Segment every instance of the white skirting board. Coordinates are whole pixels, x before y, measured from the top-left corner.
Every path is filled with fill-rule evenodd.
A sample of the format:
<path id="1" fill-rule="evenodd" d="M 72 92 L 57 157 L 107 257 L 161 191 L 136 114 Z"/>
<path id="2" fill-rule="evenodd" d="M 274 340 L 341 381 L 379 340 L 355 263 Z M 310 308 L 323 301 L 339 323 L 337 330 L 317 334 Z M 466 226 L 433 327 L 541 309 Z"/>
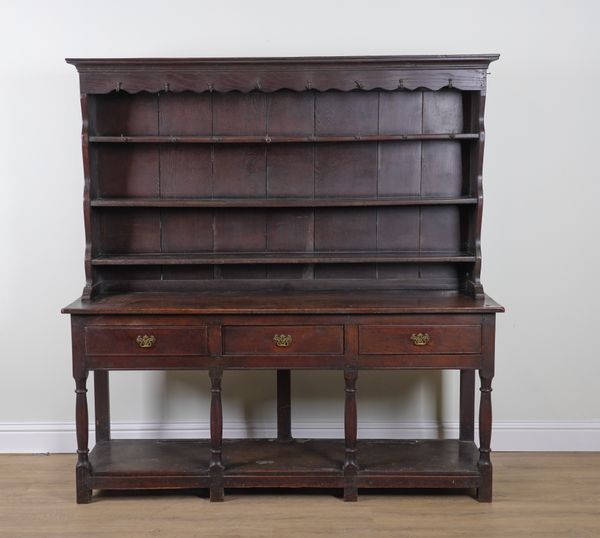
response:
<path id="1" fill-rule="evenodd" d="M 600 451 L 600 422 L 494 422 L 491 448 L 495 451 Z M 74 422 L 48 423 L 0 423 L 0 453 L 73 453 L 76 447 Z M 373 422 L 359 422 L 359 438 L 458 438 L 458 423 L 416 422 L 397 423 Z M 209 422 L 134 423 L 116 422 L 112 424 L 112 438 L 209 438 Z M 272 437 L 276 435 L 276 424 L 272 422 L 225 422 L 224 427 L 224 437 Z M 293 424 L 293 436 L 299 437 L 343 438 L 343 426 L 338 422 L 305 423 L 297 422 Z M 94 428 L 90 424 L 90 447 L 94 446 Z"/>

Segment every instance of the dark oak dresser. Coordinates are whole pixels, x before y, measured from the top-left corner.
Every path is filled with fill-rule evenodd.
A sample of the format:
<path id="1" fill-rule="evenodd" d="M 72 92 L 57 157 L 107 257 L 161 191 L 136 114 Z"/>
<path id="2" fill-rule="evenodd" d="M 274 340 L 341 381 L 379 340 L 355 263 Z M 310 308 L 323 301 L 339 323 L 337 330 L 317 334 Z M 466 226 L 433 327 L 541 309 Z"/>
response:
<path id="1" fill-rule="evenodd" d="M 83 128 L 85 256 L 86 284 L 81 298 L 62 310 L 71 316 L 78 456 L 76 467 L 77 503 L 89 503 L 94 489 L 209 488 L 211 501 L 222 501 L 226 487 L 341 488 L 346 501 L 356 500 L 359 488 L 474 488 L 478 501 L 492 500 L 491 428 L 491 386 L 494 369 L 495 314 L 504 309 L 486 295 L 480 282 L 484 121 L 487 67 L 498 55 L 194 59 L 68 59 L 79 71 Z M 460 429 L 458 439 L 357 439 L 357 382 L 362 369 L 454 369 L 460 371 Z M 110 370 L 207 370 L 211 385 L 210 439 L 111 439 L 108 378 Z M 222 377 L 227 369 L 270 369 L 276 380 L 277 439 L 223 439 Z M 344 439 L 293 439 L 291 424 L 291 370 L 339 370 L 344 407 Z M 89 451 L 87 377 L 94 371 L 95 446 Z M 475 444 L 475 372 L 480 376 L 479 439 Z"/>

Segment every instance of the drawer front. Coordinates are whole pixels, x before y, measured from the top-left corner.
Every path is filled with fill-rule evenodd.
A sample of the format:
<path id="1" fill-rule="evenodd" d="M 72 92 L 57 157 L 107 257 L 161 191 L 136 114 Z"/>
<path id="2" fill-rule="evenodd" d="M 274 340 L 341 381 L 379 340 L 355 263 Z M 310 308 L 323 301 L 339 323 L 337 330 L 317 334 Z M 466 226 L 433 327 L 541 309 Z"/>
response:
<path id="1" fill-rule="evenodd" d="M 172 326 L 147 326 L 105 327 L 91 326 L 85 328 L 85 338 L 86 354 L 91 355 L 169 355 L 173 356 L 192 355 L 207 355 L 207 326 L 180 327 Z"/>
<path id="2" fill-rule="evenodd" d="M 256 355 L 289 354 L 293 355 L 306 354 L 344 354 L 344 331 L 342 325 L 320 326 L 288 326 L 274 325 L 272 326 L 223 326 L 223 355 Z"/>
<path id="3" fill-rule="evenodd" d="M 481 352 L 481 325 L 367 325 L 359 327 L 359 354 L 380 354 L 384 355 L 405 354 L 464 354 Z"/>

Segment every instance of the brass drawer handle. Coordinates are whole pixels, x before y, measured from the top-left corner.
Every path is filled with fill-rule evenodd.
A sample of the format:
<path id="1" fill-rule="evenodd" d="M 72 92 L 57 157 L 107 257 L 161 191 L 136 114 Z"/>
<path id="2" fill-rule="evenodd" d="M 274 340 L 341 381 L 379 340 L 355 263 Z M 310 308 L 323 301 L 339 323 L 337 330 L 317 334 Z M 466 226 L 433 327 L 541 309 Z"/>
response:
<path id="1" fill-rule="evenodd" d="M 276 334 L 273 336 L 273 340 L 276 346 L 284 348 L 289 347 L 292 343 L 292 336 L 288 334 L 289 335 L 281 334 Z"/>
<path id="2" fill-rule="evenodd" d="M 156 340 L 155 336 L 153 335 L 138 335 L 136 339 L 136 342 L 140 348 L 150 348 L 155 344 Z"/>
<path id="3" fill-rule="evenodd" d="M 413 333 L 410 338 L 414 345 L 417 346 L 423 346 L 427 345 L 430 341 L 431 339 L 429 334 L 427 333 L 416 333 L 418 334 Z"/>

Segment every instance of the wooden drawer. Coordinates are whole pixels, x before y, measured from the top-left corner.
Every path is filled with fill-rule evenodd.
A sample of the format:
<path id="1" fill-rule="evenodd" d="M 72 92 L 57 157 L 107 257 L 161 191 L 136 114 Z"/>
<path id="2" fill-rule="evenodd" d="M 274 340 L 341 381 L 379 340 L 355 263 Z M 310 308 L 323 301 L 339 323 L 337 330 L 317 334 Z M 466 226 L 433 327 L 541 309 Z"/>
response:
<path id="1" fill-rule="evenodd" d="M 344 354 L 344 333 L 343 326 L 339 325 L 309 326 L 288 326 L 275 325 L 271 326 L 223 326 L 223 354 L 230 355 L 310 354 Z"/>
<path id="2" fill-rule="evenodd" d="M 91 355 L 169 355 L 173 356 L 192 355 L 207 355 L 207 326 L 137 326 L 119 327 L 91 326 L 85 328 L 85 338 L 86 354 Z"/>
<path id="3" fill-rule="evenodd" d="M 405 354 L 456 354 L 481 353 L 481 325 L 364 325 L 359 328 L 359 354 L 380 354 L 384 355 Z"/>

